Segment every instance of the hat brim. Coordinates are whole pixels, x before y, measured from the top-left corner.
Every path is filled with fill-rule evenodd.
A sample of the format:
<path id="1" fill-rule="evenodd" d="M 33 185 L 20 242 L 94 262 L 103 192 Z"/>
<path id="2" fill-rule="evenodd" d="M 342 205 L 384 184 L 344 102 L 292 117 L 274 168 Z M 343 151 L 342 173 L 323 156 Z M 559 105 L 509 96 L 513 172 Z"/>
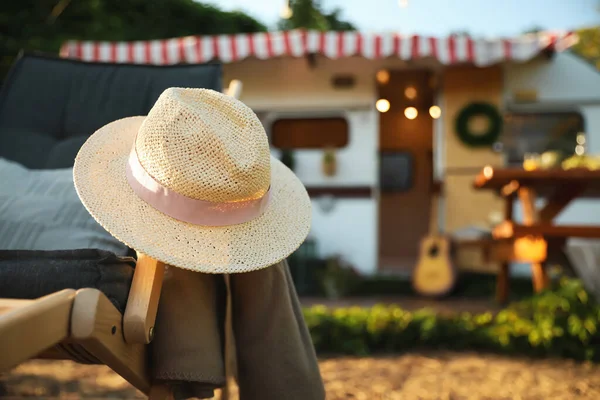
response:
<path id="1" fill-rule="evenodd" d="M 136 135 L 144 117 L 131 117 L 112 122 L 95 132 L 83 145 L 76 158 L 73 171 L 75 187 L 83 204 L 97 222 L 116 238 L 135 250 L 173 266 L 205 273 L 239 273 L 262 269 L 283 260 L 298 248 L 306 238 L 310 229 L 311 217 L 311 202 L 304 186 L 291 170 L 275 158 L 271 157 L 271 199 L 264 213 L 259 217 L 246 223 L 224 227 L 201 226 L 179 221 L 155 209 L 138 197 L 128 184 L 125 172 L 126 163 Z"/>

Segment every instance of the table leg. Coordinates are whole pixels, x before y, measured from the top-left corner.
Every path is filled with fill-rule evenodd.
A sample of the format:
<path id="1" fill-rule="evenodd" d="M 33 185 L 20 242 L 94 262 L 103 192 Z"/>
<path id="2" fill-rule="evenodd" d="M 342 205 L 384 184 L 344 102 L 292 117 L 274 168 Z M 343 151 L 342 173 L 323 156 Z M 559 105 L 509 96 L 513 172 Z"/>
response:
<path id="1" fill-rule="evenodd" d="M 532 278 L 533 282 L 534 292 L 538 293 L 542 291 L 548 287 L 549 283 L 548 276 L 545 268 L 543 263 L 531 263 Z"/>
<path id="2" fill-rule="evenodd" d="M 521 187 L 519 190 L 519 197 L 523 210 L 523 221 L 524 225 L 535 225 L 539 220 L 538 213 L 535 204 L 536 195 L 533 189 L 526 187 Z M 538 293 L 548 287 L 549 282 L 546 270 L 543 263 L 536 262 L 531 263 L 532 281 L 535 293 Z"/>
<path id="3" fill-rule="evenodd" d="M 497 278 L 496 287 L 496 298 L 497 302 L 501 304 L 505 304 L 508 300 L 510 289 L 510 264 L 505 262 L 500 264 Z M 514 200 L 514 195 L 512 194 L 505 197 L 504 212 L 504 217 L 505 221 L 512 221 L 513 217 L 514 207 L 513 208 Z"/>
<path id="4" fill-rule="evenodd" d="M 535 224 L 538 220 L 538 214 L 536 209 L 535 202 L 536 194 L 532 188 L 525 187 L 521 187 L 518 192 L 519 194 L 519 199 L 522 207 L 523 215 L 523 221 L 524 225 L 531 225 Z"/>
<path id="5" fill-rule="evenodd" d="M 500 264 L 496 285 L 496 301 L 501 304 L 506 304 L 508 300 L 509 294 L 509 263 L 504 262 Z"/>

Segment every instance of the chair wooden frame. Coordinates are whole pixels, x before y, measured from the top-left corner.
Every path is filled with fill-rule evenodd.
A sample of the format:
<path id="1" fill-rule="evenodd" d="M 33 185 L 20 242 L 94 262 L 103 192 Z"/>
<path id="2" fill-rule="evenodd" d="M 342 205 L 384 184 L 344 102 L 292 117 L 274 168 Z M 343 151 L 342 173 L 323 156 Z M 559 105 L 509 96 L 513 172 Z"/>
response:
<path id="1" fill-rule="evenodd" d="M 121 313 L 100 290 L 88 288 L 78 290 L 66 289 L 35 300 L 0 299 L 0 372 L 6 372 L 19 364 L 32 358 L 71 359 L 75 350 L 77 359 L 86 359 L 90 362 L 104 364 L 108 366 L 142 392 L 149 395 L 151 399 L 168 398 L 168 391 L 163 386 L 153 385 L 148 366 L 148 345 L 151 341 L 164 273 L 164 264 L 140 253 L 136 267 L 125 312 Z M 71 349 L 66 353 L 64 345 Z"/>
<path id="2" fill-rule="evenodd" d="M 164 276 L 165 264 L 144 254 L 139 253 L 125 311 L 121 313 L 100 290 L 89 288 L 77 290 L 67 289 L 34 300 L 0 299 L 0 373 L 5 372 L 32 358 L 84 360 L 91 363 L 105 364 L 143 393 L 147 394 L 151 400 L 165 400 L 173 397 L 168 386 L 152 381 L 148 360 L 148 344 L 153 340 L 153 333 Z M 232 80 L 224 93 L 238 99 L 242 90 L 242 81 Z"/>

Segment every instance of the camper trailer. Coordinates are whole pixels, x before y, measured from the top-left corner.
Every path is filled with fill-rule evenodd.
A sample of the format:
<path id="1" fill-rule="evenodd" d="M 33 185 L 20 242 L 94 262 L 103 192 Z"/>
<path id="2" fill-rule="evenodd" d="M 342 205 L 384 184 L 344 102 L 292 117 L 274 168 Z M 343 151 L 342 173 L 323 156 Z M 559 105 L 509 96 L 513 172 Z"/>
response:
<path id="1" fill-rule="evenodd" d="M 484 166 L 520 165 L 528 154 L 560 148 L 575 151 L 578 138 L 585 137 L 586 151 L 600 153 L 600 73 L 567 49 L 578 38 L 570 33 L 537 33 L 514 38 L 478 39 L 462 36 L 435 38 L 416 35 L 294 31 L 225 36 L 179 38 L 161 41 L 126 43 L 69 42 L 62 48 L 62 55 L 87 61 L 163 64 L 209 62 L 216 60 L 223 62 L 224 83 L 237 79 L 244 83 L 241 99 L 257 113 L 267 132 L 274 156 L 286 162 L 304 183 L 313 203 L 312 238 L 321 257 L 340 255 L 362 273 L 409 273 L 417 262 L 420 240 L 434 229 L 459 236 L 489 229 L 504 204 L 494 193 L 474 191 L 473 180 Z M 489 132 L 492 124 L 502 124 L 502 132 L 493 142 L 474 147 L 456 132 L 457 115 L 474 103 L 484 104 L 501 119 L 473 118 L 468 128 L 475 132 Z M 600 204 L 589 199 L 575 202 L 558 219 L 566 223 L 600 223 Z M 463 268 L 493 268 L 475 252 L 466 251 L 458 255 L 457 263 Z"/>

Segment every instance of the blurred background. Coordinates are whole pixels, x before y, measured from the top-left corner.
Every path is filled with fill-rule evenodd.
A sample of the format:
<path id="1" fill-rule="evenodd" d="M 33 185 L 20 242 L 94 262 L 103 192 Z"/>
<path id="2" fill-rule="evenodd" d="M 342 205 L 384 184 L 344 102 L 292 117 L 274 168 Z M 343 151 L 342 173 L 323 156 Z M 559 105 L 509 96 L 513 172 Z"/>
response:
<path id="1" fill-rule="evenodd" d="M 8 90 L 28 82 L 52 86 L 52 93 L 69 92 L 54 99 L 39 92 L 39 104 L 67 105 L 64 110 L 123 117 L 126 109 L 106 111 L 101 94 L 90 108 L 88 94 L 111 93 L 126 104 L 149 103 L 136 89 L 119 90 L 110 86 L 115 69 L 94 82 L 79 66 L 152 65 L 166 68 L 188 65 L 220 65 L 219 85 L 240 84 L 242 101 L 255 111 L 267 131 L 273 155 L 283 161 L 304 183 L 313 203 L 313 225 L 307 240 L 288 260 L 318 352 L 366 355 L 380 351 L 445 346 L 444 334 L 458 331 L 457 348 L 537 355 L 556 355 L 589 360 L 599 359 L 596 297 L 600 291 L 597 267 L 600 256 L 600 189 L 587 193 L 580 185 L 600 186 L 600 5 L 597 0 L 371 0 L 21 0 L 0 2 L 0 78 L 5 96 L 0 102 L 0 156 L 34 169 L 68 168 L 79 146 L 98 127 L 77 125 L 66 115 L 70 131 L 53 132 L 52 141 L 26 142 L 1 132 L 17 132 L 9 114 L 18 109 L 27 111 L 28 103 Z M 445 386 L 413 398 L 466 398 L 469 392 L 466 376 L 471 365 L 483 365 L 482 373 L 502 364 L 500 376 L 479 398 L 492 398 L 511 384 L 511 370 L 536 370 L 528 361 L 499 360 L 466 353 L 445 355 L 435 353 L 410 359 L 418 364 L 423 377 L 439 376 L 454 359 L 459 363 Z M 350 380 L 355 386 L 367 369 L 375 371 L 386 391 L 410 397 L 407 387 L 388 387 L 393 378 L 385 362 L 407 372 L 408 358 L 343 365 L 324 361 L 332 398 L 356 398 L 351 393 L 362 393 L 369 398 L 388 398 L 365 389 L 342 390 Z M 529 394 L 535 398 L 599 398 L 594 373 L 572 365 L 572 385 Z M 26 377 L 49 368 L 46 364 L 23 369 L 12 377 L 12 395 L 26 394 L 33 383 Z M 53 69 L 24 63 L 24 54 L 78 66 Z M 532 371 L 521 391 L 503 392 L 502 398 L 517 398 L 540 377 Z M 27 134 L 45 117 L 43 106 L 28 119 Z M 550 382 L 565 364 L 560 362 L 543 366 Z M 137 395 L 118 381 L 112 394 L 122 397 Z M 564 303 L 578 312 L 579 323 L 564 314 Z M 63 391 L 61 384 L 50 382 L 45 394 Z M 587 171 L 584 178 L 568 175 L 572 169 Z M 520 192 L 519 188 L 534 184 L 538 192 Z M 148 73 L 147 83 L 156 81 L 161 72 Z M 78 379 L 88 387 L 93 371 Z M 0 223 L 8 215 L 9 209 L 0 207 Z M 0 248 L 16 247 L 12 236 Z M 30 155 L 16 157 L 23 147 Z"/>

